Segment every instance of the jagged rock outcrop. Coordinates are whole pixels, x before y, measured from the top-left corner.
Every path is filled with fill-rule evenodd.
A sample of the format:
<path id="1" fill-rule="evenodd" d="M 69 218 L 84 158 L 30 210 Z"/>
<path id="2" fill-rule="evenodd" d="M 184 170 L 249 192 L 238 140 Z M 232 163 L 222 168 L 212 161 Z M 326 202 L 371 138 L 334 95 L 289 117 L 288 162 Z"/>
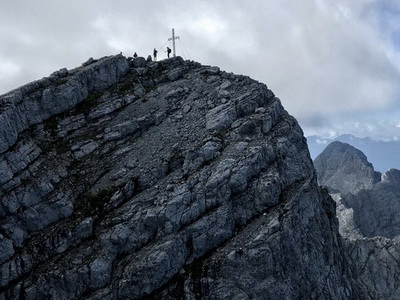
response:
<path id="1" fill-rule="evenodd" d="M 366 299 L 353 286 L 338 230 L 334 203 L 325 190 L 319 188 L 303 134 L 295 119 L 284 110 L 278 98 L 265 86 L 247 77 L 223 72 L 217 67 L 204 66 L 178 57 L 158 62 L 148 62 L 141 58 L 130 61 L 119 55 L 88 62 L 74 70 L 62 70 L 52 76 L 1 96 L 0 133 L 0 194 L 0 299 L 301 299 Z"/>
<path id="2" fill-rule="evenodd" d="M 368 299 L 400 299 L 400 246 L 399 242 L 400 230 L 400 170 L 392 169 L 382 174 L 381 179 L 371 185 L 373 169 L 361 152 L 348 144 L 341 144 L 336 141 L 333 146 L 329 145 L 320 156 L 316 158 L 315 165 L 317 172 L 323 178 L 318 180 L 330 189 L 333 197 L 337 203 L 337 212 L 340 223 L 340 232 L 344 238 L 345 247 L 351 267 L 355 290 L 363 291 Z M 352 170 L 352 174 L 344 173 L 343 169 Z M 341 193 L 341 187 L 345 192 Z"/>
<path id="3" fill-rule="evenodd" d="M 32 125 L 42 122 L 55 115 L 70 109 L 94 92 L 101 91 L 113 85 L 126 75 L 129 69 L 129 65 L 127 61 L 123 56 L 119 55 L 114 57 L 98 61 L 92 60 L 82 68 L 79 68 L 69 71 L 65 69 L 55 72 L 49 77 L 28 84 L 7 94 L 1 96 L 0 101 L 1 108 L 0 121 L 0 153 L 4 152 L 17 141 L 18 134 L 27 129 Z"/>
<path id="4" fill-rule="evenodd" d="M 359 150 L 348 144 L 336 141 L 329 144 L 325 149 L 314 161 L 314 165 L 317 172 L 318 180 L 321 185 L 326 186 L 334 190 L 338 190 L 344 195 L 350 193 L 354 194 L 363 189 L 369 188 L 378 181 L 380 174 L 374 171 L 372 164 L 368 162 L 366 156 Z"/>

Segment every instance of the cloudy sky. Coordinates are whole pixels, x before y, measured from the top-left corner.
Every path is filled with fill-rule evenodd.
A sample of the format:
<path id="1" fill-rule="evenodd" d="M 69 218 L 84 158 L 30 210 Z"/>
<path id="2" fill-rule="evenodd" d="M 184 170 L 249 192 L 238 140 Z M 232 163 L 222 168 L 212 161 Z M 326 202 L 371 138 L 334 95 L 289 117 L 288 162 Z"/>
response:
<path id="1" fill-rule="evenodd" d="M 374 138 L 391 139 L 400 138 L 400 0 L 394 0 L 173 0 L 70 0 L 66 1 L 48 0 L 0 0 L 0 95 L 25 83 L 47 76 L 62 67 L 74 68 L 91 57 L 96 58 L 121 52 L 126 56 L 131 56 L 134 51 L 145 57 L 152 53 L 153 47 L 159 49 L 159 58 L 164 57 L 172 27 L 180 38 L 177 42 L 177 55 L 209 65 L 216 65 L 226 71 L 247 75 L 268 85 L 281 100 L 285 108 L 298 120 L 306 135 L 318 134 L 326 136 L 348 133 L 361 137 L 369 136 Z"/>

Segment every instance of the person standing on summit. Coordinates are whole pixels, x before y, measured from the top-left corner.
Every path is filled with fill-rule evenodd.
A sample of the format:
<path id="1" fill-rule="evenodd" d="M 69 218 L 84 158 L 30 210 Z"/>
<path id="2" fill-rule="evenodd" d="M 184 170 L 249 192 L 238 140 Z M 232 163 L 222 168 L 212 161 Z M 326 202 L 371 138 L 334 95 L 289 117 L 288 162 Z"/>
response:
<path id="1" fill-rule="evenodd" d="M 158 51 L 154 48 L 153 54 L 154 60 L 155 62 L 157 59 L 157 55 Z"/>
<path id="2" fill-rule="evenodd" d="M 169 59 L 171 51 L 171 50 L 168 46 L 167 48 L 167 56 Z"/>

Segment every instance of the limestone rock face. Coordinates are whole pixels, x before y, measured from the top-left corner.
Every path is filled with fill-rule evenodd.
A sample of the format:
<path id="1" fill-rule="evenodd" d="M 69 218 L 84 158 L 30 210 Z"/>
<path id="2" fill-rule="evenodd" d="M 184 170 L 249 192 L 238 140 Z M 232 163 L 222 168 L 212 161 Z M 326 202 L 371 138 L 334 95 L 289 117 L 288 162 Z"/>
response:
<path id="1" fill-rule="evenodd" d="M 223 72 L 218 68 L 176 58 L 155 62 L 138 59 L 131 61 L 118 55 L 97 60 L 91 59 L 75 70 L 60 70 L 49 77 L 20 88 L 0 97 L 0 299 L 213 299 L 357 299 L 351 278 L 338 229 L 334 203 L 325 190 L 319 187 L 303 133 L 296 120 L 284 110 L 279 99 L 264 85 L 244 76 Z"/>
<path id="2" fill-rule="evenodd" d="M 84 64 L 84 67 L 68 71 L 65 69 L 55 72 L 49 77 L 28 84 L 18 89 L 12 91 L 0 97 L 1 112 L 0 117 L 0 153 L 2 153 L 17 142 L 18 135 L 32 125 L 40 123 L 57 114 L 62 113 L 70 109 L 96 91 L 101 91 L 111 86 L 119 81 L 129 71 L 129 65 L 126 59 L 121 55 L 111 57 L 107 57 L 95 62 L 92 60 L 90 64 Z"/>
<path id="3" fill-rule="evenodd" d="M 382 237 L 375 237 L 373 238 L 361 238 L 348 240 L 344 240 L 345 247 L 348 254 L 348 259 L 352 266 L 352 277 L 354 282 L 353 289 L 353 294 L 361 299 L 360 295 L 364 295 L 365 299 L 389 299 L 394 300 L 400 298 L 400 287 L 399 289 L 400 280 L 399 276 L 400 272 L 400 267 L 399 263 L 400 255 L 400 241 L 397 239 L 390 239 Z"/>
<path id="4" fill-rule="evenodd" d="M 335 141 L 328 145 L 322 153 L 315 159 L 314 164 L 320 184 L 335 190 L 339 190 L 343 195 L 350 193 L 354 194 L 363 189 L 370 188 L 378 179 L 379 174 L 375 172 L 371 163 L 369 163 L 365 155 L 359 150 L 348 144 Z"/>

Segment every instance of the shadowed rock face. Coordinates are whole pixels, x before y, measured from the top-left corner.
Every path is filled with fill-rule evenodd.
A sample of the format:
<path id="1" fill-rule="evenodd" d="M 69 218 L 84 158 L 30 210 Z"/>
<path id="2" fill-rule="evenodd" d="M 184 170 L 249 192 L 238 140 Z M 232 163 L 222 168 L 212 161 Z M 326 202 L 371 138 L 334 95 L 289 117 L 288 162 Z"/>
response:
<path id="1" fill-rule="evenodd" d="M 217 67 L 204 66 L 177 57 L 158 62 L 147 62 L 140 58 L 130 61 L 119 55 L 88 62 L 74 70 L 61 70 L 47 78 L 1 96 L 0 163 L 0 299 L 179 299 L 348 299 L 355 296 L 339 235 L 334 203 L 325 191 L 319 188 L 303 134 L 295 119 L 284 110 L 278 98 L 265 86 L 247 77 L 223 72 Z"/>
<path id="2" fill-rule="evenodd" d="M 400 177 L 399 179 L 400 170 L 392 169 L 382 174 L 382 180 L 368 189 L 360 191 L 358 194 L 347 197 L 345 202 L 347 206 L 352 207 L 354 211 L 354 220 L 356 225 L 365 237 L 382 236 L 392 238 L 400 235 Z"/>

